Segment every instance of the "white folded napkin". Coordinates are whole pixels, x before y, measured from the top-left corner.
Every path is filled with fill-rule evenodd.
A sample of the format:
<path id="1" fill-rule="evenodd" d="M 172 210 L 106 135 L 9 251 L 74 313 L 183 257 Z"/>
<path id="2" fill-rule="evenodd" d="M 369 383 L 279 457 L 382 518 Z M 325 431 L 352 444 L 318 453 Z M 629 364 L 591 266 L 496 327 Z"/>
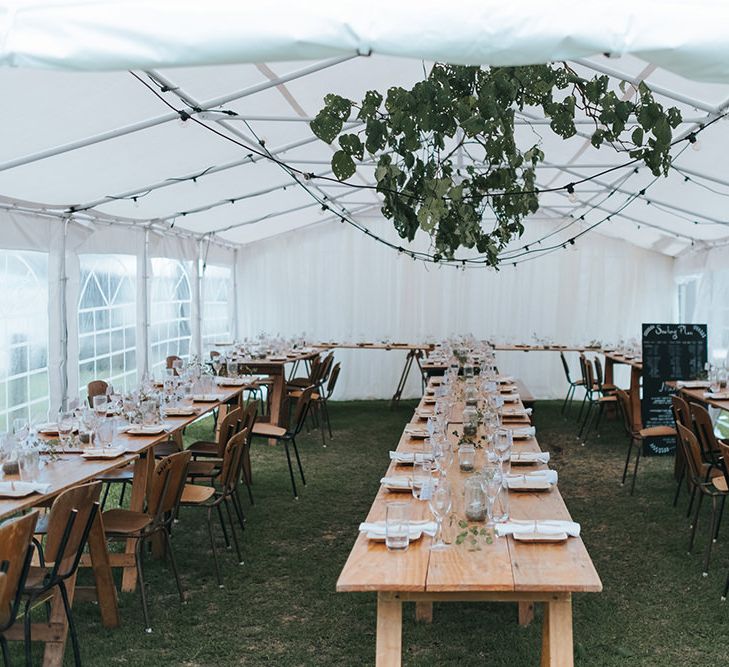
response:
<path id="1" fill-rule="evenodd" d="M 524 409 L 514 409 L 506 410 L 502 413 L 504 417 L 515 416 L 523 417 L 526 416 L 531 416 L 532 412 L 533 412 L 532 408 L 528 408 Z"/>
<path id="2" fill-rule="evenodd" d="M 515 428 L 511 429 L 513 438 L 520 439 L 524 439 L 534 437 L 536 433 L 535 427 L 531 426 L 525 427 Z"/>
<path id="3" fill-rule="evenodd" d="M 242 386 L 250 383 L 248 380 L 244 378 L 218 377 L 216 379 L 216 384 L 220 386 Z"/>
<path id="4" fill-rule="evenodd" d="M 433 459 L 432 454 L 428 454 L 419 452 L 405 452 L 389 451 L 390 459 L 398 462 L 399 463 L 405 463 L 422 462 L 423 460 L 432 461 Z"/>
<path id="5" fill-rule="evenodd" d="M 0 497 L 21 497 L 35 493 L 46 494 L 52 485 L 45 483 L 18 481 L 4 481 L 0 483 Z"/>
<path id="6" fill-rule="evenodd" d="M 577 537 L 580 535 L 580 524 L 572 521 L 558 520 L 539 520 L 535 521 L 515 520 L 508 521 L 510 522 L 496 524 L 495 529 L 497 535 L 501 537 L 517 533 L 535 533 L 545 535 L 552 535 L 561 533 L 565 533 L 570 536 Z"/>
<path id="7" fill-rule="evenodd" d="M 520 452 L 518 453 L 513 453 L 511 457 L 512 463 L 516 462 L 525 463 L 536 463 L 545 464 L 549 462 L 550 458 L 550 452 Z"/>
<path id="8" fill-rule="evenodd" d="M 520 481 L 524 479 L 536 482 L 546 482 L 550 484 L 556 484 L 559 477 L 556 470 L 537 470 L 521 474 L 517 473 L 511 473 L 505 476 L 507 482 L 514 480 Z"/>
<path id="9" fill-rule="evenodd" d="M 709 392 L 704 392 L 704 397 L 718 400 L 729 399 L 729 391 L 725 391 L 715 392 L 707 391 Z"/>
<path id="10" fill-rule="evenodd" d="M 429 437 L 429 433 L 427 429 L 419 426 L 413 425 L 409 425 L 405 427 L 404 432 L 412 437 L 423 438 Z"/>
<path id="11" fill-rule="evenodd" d="M 433 521 L 409 521 L 409 527 L 411 536 L 416 535 L 420 533 L 424 533 L 430 536 L 435 536 L 437 529 L 437 524 Z M 386 521 L 378 521 L 376 522 L 364 522 L 359 525 L 359 532 L 367 533 L 374 536 L 382 537 L 386 536 Z"/>
<path id="12" fill-rule="evenodd" d="M 677 380 L 676 384 L 678 388 L 685 388 L 689 389 L 696 388 L 707 388 L 711 385 L 709 381 L 695 380 L 687 380 L 689 381 Z"/>
<path id="13" fill-rule="evenodd" d="M 411 489 L 411 480 L 409 477 L 401 476 L 387 476 L 380 479 L 381 484 L 391 488 L 406 489 Z"/>
<path id="14" fill-rule="evenodd" d="M 497 378 L 497 382 L 501 384 L 509 384 L 513 383 L 514 378 L 511 376 L 501 376 Z"/>
<path id="15" fill-rule="evenodd" d="M 506 402 L 517 402 L 521 399 L 518 393 L 508 393 L 506 394 L 502 394 L 502 399 Z"/>

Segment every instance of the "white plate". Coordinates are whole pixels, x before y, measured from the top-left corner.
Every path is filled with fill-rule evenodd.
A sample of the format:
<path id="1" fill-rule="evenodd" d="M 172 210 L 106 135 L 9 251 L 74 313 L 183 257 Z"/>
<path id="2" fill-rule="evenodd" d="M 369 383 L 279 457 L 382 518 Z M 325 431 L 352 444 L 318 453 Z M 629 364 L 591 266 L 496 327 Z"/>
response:
<path id="1" fill-rule="evenodd" d="M 523 492 L 540 491 L 551 491 L 556 485 L 544 480 L 537 480 L 531 479 L 517 478 L 508 480 L 508 487 L 509 491 Z"/>
<path id="2" fill-rule="evenodd" d="M 180 417 L 193 416 L 199 413 L 195 408 L 191 407 L 185 407 L 181 408 L 177 408 L 166 408 L 165 411 L 166 416 L 171 417 Z"/>
<path id="3" fill-rule="evenodd" d="M 37 492 L 33 484 L 21 481 L 17 481 L 13 483 L 9 482 L 3 482 L 0 486 L 0 498 L 19 498 L 27 496 Z"/>
<path id="4" fill-rule="evenodd" d="M 425 429 L 410 429 L 406 428 L 404 432 L 410 437 L 416 439 L 424 439 L 429 437 L 429 432 Z"/>
<path id="5" fill-rule="evenodd" d="M 98 448 L 86 450 L 81 454 L 81 457 L 88 460 L 111 459 L 117 458 L 125 454 L 127 452 L 122 448 L 114 447 L 112 448 Z"/>
<path id="6" fill-rule="evenodd" d="M 409 541 L 411 542 L 419 540 L 422 536 L 423 533 L 422 530 L 416 527 L 415 528 L 411 527 L 409 533 Z M 386 538 L 385 534 L 369 532 L 365 534 L 370 541 L 381 542 L 385 542 Z"/>
<path id="7" fill-rule="evenodd" d="M 128 428 L 125 432 L 127 435 L 138 436 L 149 436 L 158 435 L 167 431 L 163 425 L 157 425 L 155 426 L 133 426 Z"/>
<path id="8" fill-rule="evenodd" d="M 215 394 L 196 394 L 191 397 L 193 402 L 205 402 L 209 403 L 211 402 L 215 402 L 219 400 L 219 396 Z"/>
<path id="9" fill-rule="evenodd" d="M 567 533 L 562 532 L 553 534 L 548 534 L 536 532 L 530 532 L 528 533 L 513 533 L 512 537 L 517 541 L 528 543 L 557 543 L 566 541 L 568 537 Z"/>

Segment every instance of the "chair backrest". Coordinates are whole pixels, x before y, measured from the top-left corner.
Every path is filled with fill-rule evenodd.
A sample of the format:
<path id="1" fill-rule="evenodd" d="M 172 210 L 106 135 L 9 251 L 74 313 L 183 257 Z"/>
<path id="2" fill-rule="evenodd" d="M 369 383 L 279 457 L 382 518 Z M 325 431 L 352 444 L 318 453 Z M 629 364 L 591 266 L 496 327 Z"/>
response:
<path id="1" fill-rule="evenodd" d="M 339 374 L 340 373 L 341 363 L 337 362 L 334 366 L 329 377 L 329 380 L 327 385 L 326 396 L 327 399 L 331 397 L 335 389 Z"/>
<path id="2" fill-rule="evenodd" d="M 181 361 L 181 357 L 180 357 L 176 355 L 170 355 L 166 357 L 166 368 L 168 369 L 172 369 L 173 367 L 173 363 L 176 361 Z"/>
<path id="3" fill-rule="evenodd" d="M 235 488 L 241 476 L 241 472 L 246 453 L 246 449 L 250 446 L 250 440 L 248 431 L 243 429 L 232 437 L 227 443 L 224 454 L 220 478 L 222 489 L 224 494 L 229 494 L 235 491 Z"/>
<path id="4" fill-rule="evenodd" d="M 587 361 L 586 357 L 584 353 L 580 353 L 579 358 L 580 370 L 581 374 L 581 378 L 584 384 L 584 389 L 589 389 L 587 382 L 587 370 L 586 372 Z"/>
<path id="5" fill-rule="evenodd" d="M 106 395 L 108 388 L 108 383 L 102 380 L 93 380 L 87 384 L 87 399 L 90 407 L 93 407 L 93 397 L 101 395 Z"/>
<path id="6" fill-rule="evenodd" d="M 633 425 L 632 406 L 629 393 L 622 389 L 618 388 L 616 391 L 623 416 L 624 422 L 624 427 L 627 433 L 633 435 Z"/>
<path id="7" fill-rule="evenodd" d="M 695 429 L 703 460 L 717 466 L 719 460 L 719 445 L 716 437 L 714 433 L 714 426 L 708 411 L 701 405 L 692 402 L 690 405 L 691 414 L 695 425 Z"/>
<path id="8" fill-rule="evenodd" d="M 722 441 L 718 441 L 720 455 L 722 462 L 721 470 L 723 471 L 724 477 L 729 489 L 729 444 L 727 444 Z"/>
<path id="9" fill-rule="evenodd" d="M 679 424 L 678 429 L 685 459 L 687 462 L 692 484 L 700 484 L 703 482 L 701 453 L 697 438 L 693 431 Z"/>
<path id="10" fill-rule="evenodd" d="M 586 358 L 584 363 L 585 371 L 585 388 L 588 392 L 592 393 L 595 385 L 595 374 L 593 369 L 593 365 L 592 361 Z"/>
<path id="11" fill-rule="evenodd" d="M 692 429 L 693 426 L 690 408 L 686 400 L 677 395 L 671 396 L 672 412 L 676 426 L 680 424 L 687 428 Z"/>
<path id="12" fill-rule="evenodd" d="M 244 412 L 242 408 L 236 407 L 225 415 L 218 428 L 217 443 L 217 456 L 222 459 L 228 440 L 241 429 L 244 417 Z"/>
<path id="13" fill-rule="evenodd" d="M 317 380 L 314 384 L 318 387 L 322 387 L 327 381 L 329 377 L 332 367 L 334 359 L 334 353 L 332 352 L 327 355 L 321 364 L 319 374 Z"/>
<path id="14" fill-rule="evenodd" d="M 314 358 L 311 359 L 309 369 L 309 380 L 312 384 L 312 380 L 316 377 L 319 370 L 319 366 L 321 365 L 322 361 L 321 355 L 317 354 Z"/>
<path id="15" fill-rule="evenodd" d="M 164 522 L 166 514 L 170 514 L 177 507 L 187 476 L 187 470 L 191 455 L 190 451 L 184 450 L 160 459 L 155 466 L 148 498 L 147 513 L 153 517 L 156 524 Z"/>
<path id="16" fill-rule="evenodd" d="M 0 591 L 0 632 L 8 628 L 15 619 L 20 602 L 21 595 L 30 566 L 33 552 L 32 538 L 39 514 L 38 510 L 15 519 L 8 521 L 0 526 L 0 562 L 5 579 L 4 585 Z"/>
<path id="17" fill-rule="evenodd" d="M 99 508 L 99 498 L 102 482 L 93 482 L 70 488 L 57 496 L 52 504 L 48 518 L 47 536 L 44 551 L 45 561 L 54 563 L 55 574 L 63 578 L 70 576 L 75 571 L 86 543 L 90 529 Z"/>
<path id="18" fill-rule="evenodd" d="M 240 431 L 247 430 L 249 435 L 249 440 L 252 435 L 253 429 L 257 418 L 258 408 L 258 401 L 250 401 L 244 411 L 241 423 Z"/>
<path id="19" fill-rule="evenodd" d="M 595 372 L 595 381 L 598 387 L 602 390 L 603 384 L 604 383 L 603 376 L 603 372 L 602 363 L 597 355 L 593 360 Z"/>
<path id="20" fill-rule="evenodd" d="M 218 357 L 219 357 L 221 353 L 219 351 L 215 350 L 211 350 L 209 354 L 211 360 L 213 360 Z"/>
<path id="21" fill-rule="evenodd" d="M 298 398 L 294 409 L 292 422 L 293 428 L 289 427 L 289 432 L 295 436 L 299 434 L 304 425 L 311 399 L 312 393 L 317 389 L 313 385 L 304 389 Z"/>
<path id="22" fill-rule="evenodd" d="M 572 383 L 569 366 L 563 351 L 560 351 L 560 357 L 563 367 L 566 379 L 569 384 Z"/>

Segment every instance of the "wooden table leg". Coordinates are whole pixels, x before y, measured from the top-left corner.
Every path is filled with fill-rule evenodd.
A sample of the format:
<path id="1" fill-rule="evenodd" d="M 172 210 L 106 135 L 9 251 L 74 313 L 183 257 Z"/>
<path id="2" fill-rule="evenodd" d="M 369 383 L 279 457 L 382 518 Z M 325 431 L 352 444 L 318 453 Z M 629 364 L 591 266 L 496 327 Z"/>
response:
<path id="1" fill-rule="evenodd" d="M 103 625 L 107 628 L 119 627 L 120 623 L 117 594 L 112 574 L 102 520 L 102 515 L 98 513 L 91 528 L 88 539 L 89 552 L 92 564 L 95 581 L 96 594 Z"/>
<path id="2" fill-rule="evenodd" d="M 614 360 L 611 358 L 606 356 L 605 359 L 604 384 L 609 385 L 614 385 Z"/>
<path id="3" fill-rule="evenodd" d="M 541 667 L 573 667 L 573 640 L 571 595 L 564 596 L 545 603 L 542 636 L 542 644 Z"/>
<path id="4" fill-rule="evenodd" d="M 401 663 L 402 643 L 402 603 L 393 593 L 379 592 L 377 602 L 376 667 L 400 667 Z"/>
<path id="5" fill-rule="evenodd" d="M 519 625 L 523 627 L 530 625 L 534 618 L 534 602 L 530 602 L 518 602 L 518 621 Z"/>
<path id="6" fill-rule="evenodd" d="M 281 421 L 284 414 L 285 386 L 285 378 L 284 369 L 282 368 L 270 373 L 273 380 L 271 388 L 270 411 L 270 424 L 281 426 Z"/>
<path id="7" fill-rule="evenodd" d="M 146 494 L 155 465 L 154 448 L 150 448 L 135 461 L 134 474 L 130 502 L 130 509 L 139 512 L 143 511 Z M 124 592 L 132 592 L 136 589 L 137 573 L 135 565 L 123 567 L 122 584 L 120 589 Z M 124 553 L 134 556 L 136 543 L 135 539 L 127 539 Z"/>
<path id="8" fill-rule="evenodd" d="M 630 395 L 633 417 L 633 429 L 637 432 L 643 428 L 640 392 L 640 384 L 642 372 L 641 370 L 631 365 Z"/>
<path id="9" fill-rule="evenodd" d="M 415 602 L 415 611 L 416 621 L 430 624 L 433 620 L 433 602 Z"/>
<path id="10" fill-rule="evenodd" d="M 56 591 L 53 598 L 50 616 L 50 626 L 54 626 L 62 630 L 62 638 L 57 641 L 47 641 L 45 644 L 43 663 L 44 667 L 61 667 L 63 660 L 68 633 L 68 624 L 60 592 Z M 73 605 L 76 577 L 74 573 L 65 583 L 68 595 L 69 605 Z"/>

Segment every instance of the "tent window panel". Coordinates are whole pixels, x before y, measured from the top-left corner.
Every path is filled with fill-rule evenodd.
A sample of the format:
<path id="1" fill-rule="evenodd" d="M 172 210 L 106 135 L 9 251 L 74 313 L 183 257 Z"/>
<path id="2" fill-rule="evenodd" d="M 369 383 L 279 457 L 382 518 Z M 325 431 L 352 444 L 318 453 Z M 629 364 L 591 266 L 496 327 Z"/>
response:
<path id="1" fill-rule="evenodd" d="M 165 366 L 166 356 L 175 355 L 189 360 L 191 340 L 191 324 L 190 320 L 191 306 L 190 263 L 166 258 L 152 258 L 151 306 L 150 311 L 150 331 L 151 349 L 150 366 L 152 373 L 159 373 Z"/>
<path id="2" fill-rule="evenodd" d="M 127 255 L 80 255 L 81 289 L 78 315 L 79 321 L 79 384 L 84 394 L 88 382 L 95 379 L 105 380 L 121 391 L 127 391 L 136 384 L 136 365 L 129 366 L 125 361 L 127 351 L 135 346 L 135 335 L 129 338 L 124 334 L 129 329 L 134 330 L 136 315 L 136 257 Z"/>
<path id="3" fill-rule="evenodd" d="M 30 419 L 46 417 L 49 406 L 48 361 L 48 255 L 44 253 L 0 250 L 0 283 L 4 287 L 0 292 L 0 431 L 12 427 L 12 420 L 16 418 Z"/>
<path id="4" fill-rule="evenodd" d="M 232 293 L 232 270 L 228 267 L 209 265 L 205 267 L 202 284 L 202 340 L 204 348 L 212 348 L 215 342 L 229 340 L 232 335 L 230 314 L 231 310 L 230 300 Z"/>

